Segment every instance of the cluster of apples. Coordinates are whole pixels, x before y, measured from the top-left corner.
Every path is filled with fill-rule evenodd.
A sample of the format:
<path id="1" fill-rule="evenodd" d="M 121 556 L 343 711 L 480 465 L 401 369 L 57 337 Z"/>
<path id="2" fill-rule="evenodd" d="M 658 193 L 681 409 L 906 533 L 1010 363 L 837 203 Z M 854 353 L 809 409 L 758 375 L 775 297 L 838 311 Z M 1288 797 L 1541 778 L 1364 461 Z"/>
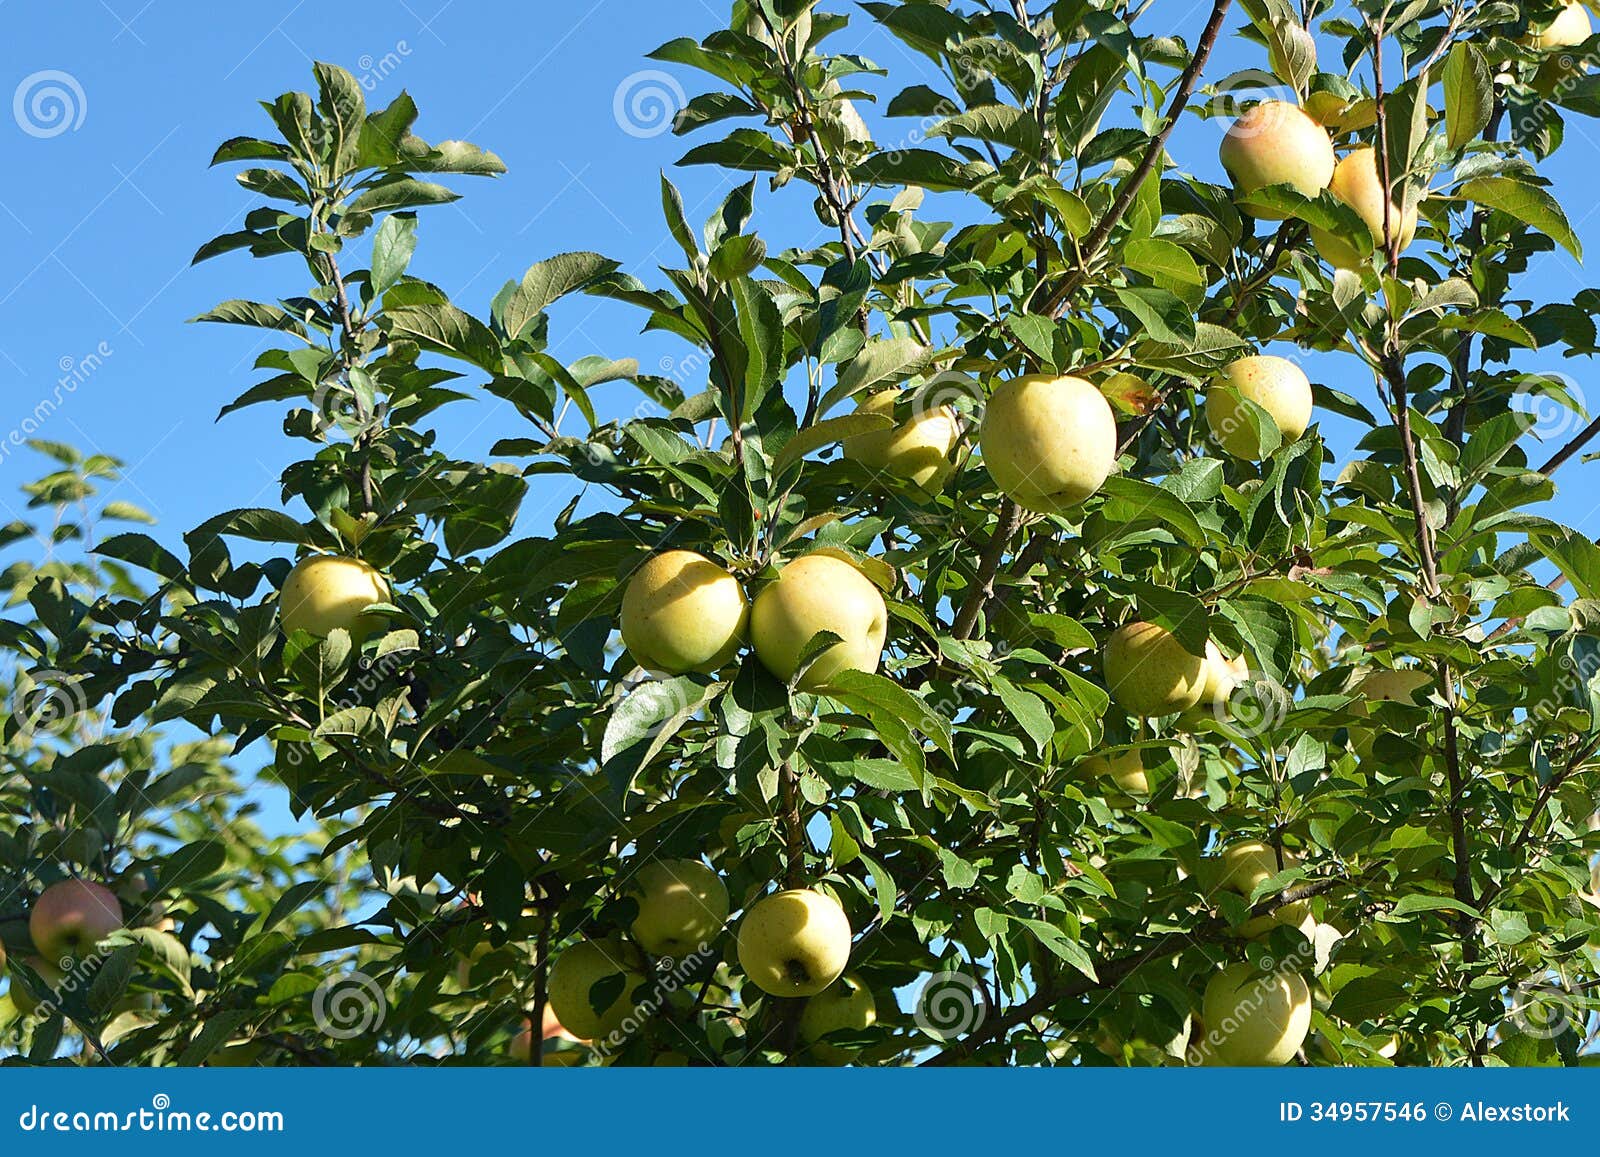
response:
<path id="1" fill-rule="evenodd" d="M 611 1043 L 637 1026 L 630 1023 L 650 997 L 651 956 L 679 960 L 706 950 L 725 925 L 731 907 L 725 884 L 709 867 L 696 860 L 659 860 L 641 866 L 628 887 L 639 907 L 627 940 L 617 937 L 584 940 L 567 948 L 555 961 L 549 974 L 549 1006 L 559 1024 L 574 1037 Z M 796 888 L 766 896 L 749 907 L 737 932 L 737 956 L 751 983 L 772 996 L 808 999 L 799 1019 L 799 1034 L 815 1059 L 829 1064 L 847 1064 L 853 1053 L 824 1039 L 832 1032 L 865 1029 L 876 1022 L 876 1004 L 870 990 L 856 978 L 843 975 L 850 955 L 852 931 L 844 910 L 833 897 L 816 889 Z"/>
<path id="2" fill-rule="evenodd" d="M 27 960 L 28 965 L 50 990 L 57 990 L 74 961 L 85 959 L 101 940 L 124 927 L 124 916 L 120 900 L 113 891 L 101 884 L 77 878 L 69 878 L 47 886 L 29 912 L 29 934 L 36 954 Z M 30 1015 L 38 1008 L 38 999 L 17 982 L 10 987 L 11 1001 L 21 1015 Z M 0 969 L 5 966 L 5 950 L 0 946 Z"/>

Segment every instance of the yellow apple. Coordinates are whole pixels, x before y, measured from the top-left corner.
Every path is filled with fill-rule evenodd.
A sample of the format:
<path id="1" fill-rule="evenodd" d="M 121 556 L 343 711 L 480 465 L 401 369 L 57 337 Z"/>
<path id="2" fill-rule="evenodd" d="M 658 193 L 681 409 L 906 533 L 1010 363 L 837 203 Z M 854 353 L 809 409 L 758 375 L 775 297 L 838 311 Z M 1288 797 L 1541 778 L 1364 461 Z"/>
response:
<path id="1" fill-rule="evenodd" d="M 724 883 L 716 873 L 697 860 L 663 860 L 646 863 L 634 876 L 628 889 L 638 900 L 638 914 L 630 929 L 635 940 L 651 955 L 678 958 L 703 948 L 719 933 L 729 914 L 729 897 Z"/>
<path id="2" fill-rule="evenodd" d="M 779 997 L 811 997 L 823 991 L 841 976 L 850 956 L 852 930 L 845 912 L 833 897 L 811 889 L 788 889 L 761 899 L 746 912 L 738 931 L 737 952 L 741 967 L 752 982 L 763 991 Z"/>
<path id="3" fill-rule="evenodd" d="M 312 555 L 300 561 L 289 573 L 279 597 L 281 624 L 286 633 L 302 630 L 323 638 L 336 628 L 346 629 L 355 639 L 369 635 L 383 629 L 383 616 L 363 613 L 373 604 L 390 602 L 391 593 L 388 583 L 378 571 L 364 561 L 337 555 Z"/>
<path id="4" fill-rule="evenodd" d="M 1219 716 L 1226 711 L 1230 699 L 1235 691 L 1249 676 L 1248 664 L 1243 655 L 1232 658 L 1225 657 L 1215 643 L 1208 639 L 1204 659 L 1204 684 L 1199 700 L 1199 706 L 1211 708 Z"/>
<path id="5" fill-rule="evenodd" d="M 1311 1004 L 1310 991 L 1303 977 L 1290 972 L 1260 974 L 1248 964 L 1234 964 L 1216 973 L 1209 979 L 1202 998 L 1202 1016 L 1205 1032 L 1191 1048 L 1203 1064 L 1218 1066 L 1278 1066 L 1292 1060 L 1305 1040 L 1310 1026 Z"/>
<path id="6" fill-rule="evenodd" d="M 1280 868 L 1276 849 L 1262 841 L 1250 840 L 1231 844 L 1221 852 L 1217 886 L 1231 890 L 1248 899 L 1261 884 L 1271 877 L 1298 864 L 1299 858 L 1285 850 Z M 1298 901 L 1280 907 L 1271 913 L 1249 919 L 1239 929 L 1240 934 L 1248 938 L 1263 935 L 1275 925 L 1302 927 L 1311 916 L 1308 901 Z"/>
<path id="7" fill-rule="evenodd" d="M 1103 485 L 1117 460 L 1117 431 L 1112 409 L 1095 385 L 1081 378 L 1034 374 L 1001 382 L 987 402 L 980 432 L 980 444 L 985 464 L 999 489 L 1022 508 L 1038 513 L 1062 513 L 1080 504 Z"/>
<path id="8" fill-rule="evenodd" d="M 914 415 L 902 424 L 845 439 L 842 444 L 843 456 L 869 469 L 906 480 L 925 493 L 937 493 L 954 468 L 950 454 L 958 439 L 959 429 L 956 412 L 950 406 L 940 406 L 930 412 Z M 857 405 L 857 413 L 892 417 L 899 391 L 889 389 L 872 393 Z"/>
<path id="9" fill-rule="evenodd" d="M 548 1004 L 561 1024 L 579 1037 L 590 1039 L 606 1038 L 619 1031 L 636 1009 L 635 993 L 646 981 L 637 953 L 616 940 L 587 940 L 569 947 L 556 958 L 548 976 Z M 623 979 L 621 987 L 603 1008 L 596 1008 L 592 991 L 600 981 L 619 976 Z"/>
<path id="10" fill-rule="evenodd" d="M 1359 715 L 1367 714 L 1368 704 L 1375 702 L 1397 702 L 1418 706 L 1422 701 L 1418 694 L 1434 683 L 1433 677 L 1424 671 L 1402 668 L 1397 669 L 1373 668 L 1360 677 L 1350 691 L 1359 698 L 1349 706 L 1352 712 Z M 1351 748 L 1363 759 L 1371 757 L 1374 736 L 1369 728 L 1357 728 L 1351 732 Z"/>
<path id="11" fill-rule="evenodd" d="M 1366 146 L 1354 150 L 1338 163 L 1328 190 L 1338 199 L 1355 210 L 1365 223 L 1370 234 L 1372 245 L 1356 244 L 1337 234 L 1314 226 L 1309 229 L 1310 237 L 1322 258 L 1337 268 L 1354 270 L 1361 266 L 1374 248 L 1382 250 L 1384 235 L 1384 191 L 1374 148 Z M 1418 222 L 1418 209 L 1414 206 L 1404 212 L 1391 196 L 1389 200 L 1390 224 L 1401 250 L 1412 242 Z"/>
<path id="12" fill-rule="evenodd" d="M 827 1043 L 824 1039 L 829 1033 L 845 1030 L 861 1031 L 876 1024 L 877 1017 L 875 1000 L 869 988 L 856 977 L 844 976 L 824 991 L 808 1000 L 799 1020 L 799 1035 L 815 1059 L 827 1065 L 847 1065 L 853 1060 L 857 1049 Z"/>
<path id="13" fill-rule="evenodd" d="M 1130 795 L 1147 795 L 1150 789 L 1141 751 L 1134 749 L 1109 756 L 1101 755 L 1090 756 L 1078 762 L 1078 773 L 1086 778 L 1110 780 L 1120 792 Z"/>
<path id="14" fill-rule="evenodd" d="M 639 665 L 650 670 L 672 674 L 715 671 L 727 663 L 743 643 L 749 610 L 746 598 L 737 578 L 710 560 L 690 550 L 670 550 L 651 557 L 631 576 L 623 595 L 620 617 L 621 636 L 629 653 Z"/>
<path id="15" fill-rule="evenodd" d="M 1204 660 L 1183 648 L 1175 636 L 1159 625 L 1146 622 L 1135 622 L 1119 628 L 1106 644 L 1103 655 L 1104 674 L 1111 696 L 1122 709 L 1135 716 L 1158 717 L 1183 711 L 1195 705 L 1204 687 Z"/>
<path id="16" fill-rule="evenodd" d="M 1262 448 L 1244 409 L 1232 395 L 1223 392 L 1221 387 L 1230 387 L 1241 398 L 1265 409 L 1279 430 L 1284 444 L 1297 440 L 1310 424 L 1313 408 L 1311 385 L 1304 372 L 1291 360 L 1270 355 L 1256 355 L 1236 360 L 1223 369 L 1205 395 L 1204 418 L 1213 438 L 1227 454 L 1244 459 L 1260 458 Z"/>
<path id="17" fill-rule="evenodd" d="M 68 958 L 79 958 L 92 951 L 98 942 L 124 926 L 122 907 L 115 894 L 103 885 L 80 879 L 65 879 L 47 887 L 32 907 L 29 918 L 29 932 L 35 948 L 42 957 L 54 964 Z"/>
<path id="18" fill-rule="evenodd" d="M 803 691 L 825 690 L 831 680 L 844 670 L 877 671 L 886 639 L 888 612 L 881 592 L 858 568 L 831 554 L 815 553 L 792 560 L 758 593 L 751 612 L 750 635 L 757 658 L 777 678 L 786 681 L 795 673 L 807 643 L 820 631 L 831 631 L 842 640 L 816 658 L 798 684 Z"/>
<path id="19" fill-rule="evenodd" d="M 1294 104 L 1269 100 L 1250 107 L 1229 129 L 1220 148 L 1220 160 L 1241 195 L 1274 185 L 1289 185 L 1304 196 L 1313 199 L 1328 186 L 1335 170 L 1335 156 L 1330 137 L 1323 127 Z M 1284 214 L 1257 210 L 1257 215 L 1265 219 L 1280 219 Z"/>
<path id="20" fill-rule="evenodd" d="M 1592 33 L 1592 21 L 1584 6 L 1576 0 L 1569 0 L 1560 13 L 1547 23 L 1531 27 L 1523 42 L 1527 47 L 1544 52 L 1574 47 L 1585 42 Z"/>

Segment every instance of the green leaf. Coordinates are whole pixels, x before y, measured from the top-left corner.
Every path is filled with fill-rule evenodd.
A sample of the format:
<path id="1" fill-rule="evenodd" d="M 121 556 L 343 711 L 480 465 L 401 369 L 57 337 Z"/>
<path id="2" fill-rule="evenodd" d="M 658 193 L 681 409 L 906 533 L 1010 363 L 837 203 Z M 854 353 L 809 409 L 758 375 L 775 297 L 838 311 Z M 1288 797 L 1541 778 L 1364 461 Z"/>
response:
<path id="1" fill-rule="evenodd" d="M 447 304 L 393 306 L 385 312 L 383 323 L 391 336 L 409 339 L 425 350 L 462 359 L 491 373 L 499 373 L 505 367 L 499 343 L 487 326 L 455 306 Z"/>
<path id="2" fill-rule="evenodd" d="M 893 428 L 895 422 L 890 415 L 870 413 L 853 413 L 823 420 L 798 432 L 785 443 L 772 462 L 772 476 L 778 477 L 810 453 L 826 445 L 860 435 Z"/>
<path id="3" fill-rule="evenodd" d="M 633 689 L 613 711 L 603 732 L 600 755 L 603 771 L 617 796 L 625 796 L 635 777 L 655 759 L 686 723 L 727 688 L 727 684 L 710 681 L 702 676 L 686 676 L 646 681 Z"/>
<path id="4" fill-rule="evenodd" d="M 1196 339 L 1195 319 L 1188 306 L 1175 294 L 1158 288 L 1118 287 L 1113 291 L 1118 300 L 1144 327 L 1149 336 L 1159 342 L 1186 346 Z"/>
<path id="5" fill-rule="evenodd" d="M 1545 190 L 1509 177 L 1484 177 L 1466 182 L 1457 191 L 1459 196 L 1505 213 L 1549 236 L 1581 261 L 1582 247 L 1559 203 Z"/>
<path id="6" fill-rule="evenodd" d="M 529 322 L 561 297 L 617 270 L 621 264 L 597 253 L 584 251 L 560 254 L 532 265 L 525 273 L 505 303 L 502 313 L 504 330 L 511 339 L 520 336 Z"/>
<path id="7" fill-rule="evenodd" d="M 882 383 L 899 381 L 926 368 L 934 353 L 914 338 L 900 337 L 890 339 L 869 341 L 855 358 L 839 372 L 836 384 L 822 397 L 818 413 L 825 413 L 840 401 Z"/>
<path id="8" fill-rule="evenodd" d="M 1488 124 L 1493 108 L 1493 83 L 1490 69 L 1479 48 L 1463 40 L 1455 44 L 1447 56 L 1443 72 L 1443 85 L 1447 130 L 1447 141 L 1451 149 L 1459 150 L 1472 141 Z"/>
<path id="9" fill-rule="evenodd" d="M 375 299 L 397 282 L 406 269 L 416 246 L 416 217 L 411 214 L 393 214 L 384 219 L 374 236 L 372 247 L 370 295 Z"/>

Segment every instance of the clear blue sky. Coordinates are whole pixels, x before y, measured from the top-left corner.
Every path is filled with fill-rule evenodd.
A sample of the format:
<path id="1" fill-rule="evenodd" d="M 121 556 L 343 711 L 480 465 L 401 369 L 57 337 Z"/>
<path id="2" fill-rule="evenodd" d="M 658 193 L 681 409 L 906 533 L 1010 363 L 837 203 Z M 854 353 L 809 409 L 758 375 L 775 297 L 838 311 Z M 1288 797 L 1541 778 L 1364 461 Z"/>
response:
<path id="1" fill-rule="evenodd" d="M 407 88 L 422 109 L 418 130 L 425 138 L 463 137 L 500 153 L 510 170 L 502 179 L 454 181 L 466 198 L 424 213 L 414 272 L 444 286 L 463 307 L 483 315 L 492 292 L 535 260 L 566 249 L 597 249 L 656 285 L 655 262 L 673 259 L 660 218 L 657 177 L 687 146 L 679 137 L 624 132 L 614 112 L 620 86 L 652 64 L 644 53 L 676 34 L 704 35 L 727 6 L 692 0 L 571 0 L 531 3 L 412 0 L 364 5 L 358 15 L 332 22 L 312 3 L 203 4 L 186 0 L 2 0 L 6 42 L 0 97 L 47 69 L 71 77 L 72 126 L 25 131 L 15 114 L 0 117 L 10 178 L 0 188 L 0 502 L 16 505 L 15 487 L 44 465 L 36 456 L 4 446 L 8 433 L 57 389 L 64 370 L 105 346 L 102 364 L 63 399 L 38 435 L 125 458 L 130 473 L 117 496 L 152 510 L 167 541 L 227 506 L 276 505 L 276 477 L 308 448 L 281 436 L 282 407 L 263 406 L 214 422 L 216 410 L 257 379 L 250 363 L 266 342 L 256 331 L 182 323 L 226 297 L 272 298 L 305 290 L 305 271 L 293 258 L 253 261 L 237 253 L 191 268 L 197 244 L 237 224 L 254 200 L 207 160 L 222 138 L 269 127 L 255 101 L 309 86 L 312 58 L 340 63 L 362 79 L 376 108 Z M 636 356 L 649 371 L 686 352 L 675 338 L 638 332 L 641 315 L 629 307 L 582 298 L 559 306 L 552 327 L 558 355 Z M 1600 129 L 1572 116 L 1564 159 L 1552 170 L 1584 241 L 1600 255 L 1591 172 Z M 497 438 L 526 432 L 512 409 L 488 398 L 443 411 L 441 444 L 449 453 L 482 457 Z M 891 80 L 875 83 L 884 97 L 930 76 L 930 63 L 899 46 L 853 6 L 853 24 L 829 45 L 863 53 L 891 69 Z M 822 239 L 803 189 L 766 193 L 763 181 L 756 220 L 775 248 Z M 1195 172 L 1216 179 L 1221 124 L 1188 120 L 1173 149 Z M 1528 276 L 1541 300 L 1568 300 L 1587 284 L 1570 257 L 1541 258 Z M 1145 20 L 1193 41 L 1207 6 L 1199 0 L 1160 0 Z M 734 178 L 705 169 L 675 171 L 697 222 Z M 1596 534 L 1600 519 L 1574 464 L 1553 513 Z M 1373 403 L 1372 382 L 1350 358 L 1318 357 L 1312 375 Z M 525 507 L 524 529 L 535 532 L 570 493 L 544 476 Z M 1229 36 L 1207 76 L 1260 63 L 1260 50 Z M 904 143 L 915 121 L 882 121 L 869 111 L 881 142 Z M 603 386 L 602 410 L 635 405 L 628 386 Z M 668 67 L 689 95 L 708 88 L 698 75 Z M 1588 367 L 1569 364 L 1582 383 Z"/>

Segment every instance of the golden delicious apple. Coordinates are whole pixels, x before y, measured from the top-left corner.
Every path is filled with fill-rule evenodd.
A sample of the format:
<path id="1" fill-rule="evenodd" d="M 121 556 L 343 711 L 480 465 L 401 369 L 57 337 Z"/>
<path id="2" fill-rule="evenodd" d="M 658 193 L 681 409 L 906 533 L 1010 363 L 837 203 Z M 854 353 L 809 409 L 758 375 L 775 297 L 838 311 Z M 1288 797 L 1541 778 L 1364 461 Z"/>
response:
<path id="1" fill-rule="evenodd" d="M 1284 443 L 1296 441 L 1310 424 L 1313 408 L 1311 385 L 1304 372 L 1291 360 L 1270 355 L 1258 355 L 1238 359 L 1223 369 L 1205 395 L 1204 417 L 1213 438 L 1227 454 L 1244 459 L 1259 459 L 1262 450 L 1253 426 L 1236 398 L 1220 388 L 1229 386 L 1241 399 L 1254 403 L 1267 411 L 1280 432 Z"/>
<path id="2" fill-rule="evenodd" d="M 1359 268 L 1374 248 L 1382 250 L 1384 237 L 1384 191 L 1374 148 L 1366 146 L 1354 150 L 1340 161 L 1328 189 L 1334 196 L 1356 211 L 1365 223 L 1370 234 L 1372 246 L 1358 245 L 1335 233 L 1313 226 L 1308 231 L 1318 252 L 1325 261 L 1337 268 L 1352 270 Z M 1405 211 L 1390 197 L 1389 202 L 1390 223 L 1400 250 L 1411 244 L 1418 222 L 1418 209 L 1414 205 Z"/>
<path id="3" fill-rule="evenodd" d="M 1038 513 L 1061 513 L 1073 508 L 1100 488 L 1113 469 L 1117 458 L 1117 434 L 1113 410 L 1095 385 L 1081 378 L 1034 374 L 1008 380 L 998 385 L 987 402 L 979 436 L 983 458 L 996 485 L 1019 506 Z"/>
<path id="4" fill-rule="evenodd" d="M 1570 0 L 1555 17 L 1546 23 L 1531 27 L 1522 42 L 1528 47 L 1536 51 L 1551 51 L 1574 47 L 1583 43 L 1592 35 L 1592 23 L 1588 12 L 1578 0 Z"/>
<path id="5" fill-rule="evenodd" d="M 799 1020 L 799 1035 L 815 1059 L 827 1065 L 847 1065 L 855 1058 L 855 1049 L 827 1043 L 822 1039 L 832 1032 L 846 1030 L 863 1030 L 874 1025 L 877 1020 L 875 1000 L 869 988 L 856 977 L 844 976 L 824 991 L 808 1000 Z"/>
<path id="6" fill-rule="evenodd" d="M 1263 882 L 1282 871 L 1298 865 L 1300 859 L 1291 852 L 1283 851 L 1281 868 L 1276 850 L 1260 840 L 1248 840 L 1231 844 L 1222 850 L 1216 885 L 1231 890 L 1248 899 Z M 1271 913 L 1249 919 L 1239 929 L 1241 935 L 1251 938 L 1265 934 L 1274 924 L 1295 927 L 1303 926 L 1310 917 L 1309 901 L 1299 901 L 1279 907 Z"/>
<path id="7" fill-rule="evenodd" d="M 667 860 L 647 862 L 633 877 L 628 891 L 638 898 L 638 914 L 630 928 L 634 939 L 651 955 L 678 958 L 701 949 L 718 935 L 729 914 L 729 897 L 724 883 L 712 869 L 695 860 Z"/>
<path id="8" fill-rule="evenodd" d="M 759 900 L 746 912 L 739 929 L 737 943 L 738 961 L 751 982 L 769 994 L 782 997 L 807 997 L 819 994 L 840 977 L 849 959 L 852 933 L 848 919 L 840 904 L 829 895 L 810 889 L 788 889 Z"/>
<path id="9" fill-rule="evenodd" d="M 29 918 L 29 934 L 40 956 L 53 963 L 69 958 L 79 958 L 91 951 L 98 942 L 124 926 L 122 907 L 115 894 L 103 885 L 80 879 L 65 879 L 47 887 L 32 907 Z"/>
<path id="10" fill-rule="evenodd" d="M 749 612 L 747 600 L 737 579 L 717 564 L 690 550 L 670 550 L 651 557 L 630 578 L 622 599 L 620 619 L 621 637 L 630 655 L 642 668 L 672 674 L 715 671 L 727 663 L 743 643 Z"/>
<path id="11" fill-rule="evenodd" d="M 1335 170 L 1335 156 L 1330 138 L 1325 128 L 1292 103 L 1268 100 L 1251 107 L 1229 128 L 1220 149 L 1220 161 L 1231 177 L 1238 193 L 1247 194 L 1268 186 L 1285 184 L 1311 199 L 1327 188 Z M 1280 219 L 1284 214 L 1259 210 L 1256 214 L 1265 219 Z"/>
<path id="12" fill-rule="evenodd" d="M 569 947 L 556 958 L 548 976 L 548 1004 L 561 1024 L 579 1037 L 597 1039 L 608 1037 L 620 1030 L 636 1009 L 635 993 L 645 982 L 642 963 L 634 950 L 615 940 L 586 940 Z M 604 1007 L 597 1008 L 592 991 L 600 981 L 619 976 L 623 979 L 621 987 Z"/>
<path id="13" fill-rule="evenodd" d="M 1110 756 L 1095 755 L 1084 758 L 1077 764 L 1079 774 L 1088 779 L 1106 779 L 1111 781 L 1120 792 L 1132 795 L 1147 795 L 1150 789 L 1141 751 L 1134 749 Z"/>
<path id="14" fill-rule="evenodd" d="M 926 494 L 937 493 L 955 467 L 949 456 L 959 437 L 957 414 L 951 406 L 940 406 L 930 412 L 912 416 L 908 421 L 885 430 L 878 430 L 845 439 L 842 443 L 843 457 L 859 463 L 868 469 L 906 480 Z M 858 404 L 857 413 L 892 416 L 899 391 L 889 389 L 873 392 Z"/>
<path id="15" fill-rule="evenodd" d="M 806 644 L 820 631 L 831 631 L 842 639 L 813 662 L 799 682 L 801 690 L 820 691 L 843 670 L 877 671 L 886 639 L 888 611 L 880 590 L 853 565 L 831 554 L 815 553 L 792 560 L 758 593 L 751 612 L 750 635 L 757 658 L 776 677 L 787 682 L 797 669 Z"/>
<path id="16" fill-rule="evenodd" d="M 1204 687 L 1204 660 L 1183 648 L 1175 636 L 1159 625 L 1146 622 L 1134 622 L 1118 629 L 1106 644 L 1103 655 L 1104 675 L 1112 698 L 1126 711 L 1136 716 L 1157 717 L 1177 713 L 1194 706 Z"/>
<path id="17" fill-rule="evenodd" d="M 362 613 L 373 604 L 389 602 L 391 593 L 388 583 L 378 571 L 364 561 L 337 555 L 312 555 L 298 562 L 286 579 L 279 597 L 281 624 L 285 633 L 302 630 L 323 638 L 336 628 L 346 629 L 353 638 L 362 638 L 381 630 L 384 624 L 383 616 Z"/>
<path id="18" fill-rule="evenodd" d="M 1207 983 L 1202 1000 L 1203 1037 L 1191 1047 L 1203 1064 L 1217 1066 L 1281 1066 L 1293 1059 L 1308 1034 L 1311 1012 L 1310 991 L 1303 977 L 1287 971 L 1262 975 L 1248 964 L 1234 964 L 1214 974 Z"/>

